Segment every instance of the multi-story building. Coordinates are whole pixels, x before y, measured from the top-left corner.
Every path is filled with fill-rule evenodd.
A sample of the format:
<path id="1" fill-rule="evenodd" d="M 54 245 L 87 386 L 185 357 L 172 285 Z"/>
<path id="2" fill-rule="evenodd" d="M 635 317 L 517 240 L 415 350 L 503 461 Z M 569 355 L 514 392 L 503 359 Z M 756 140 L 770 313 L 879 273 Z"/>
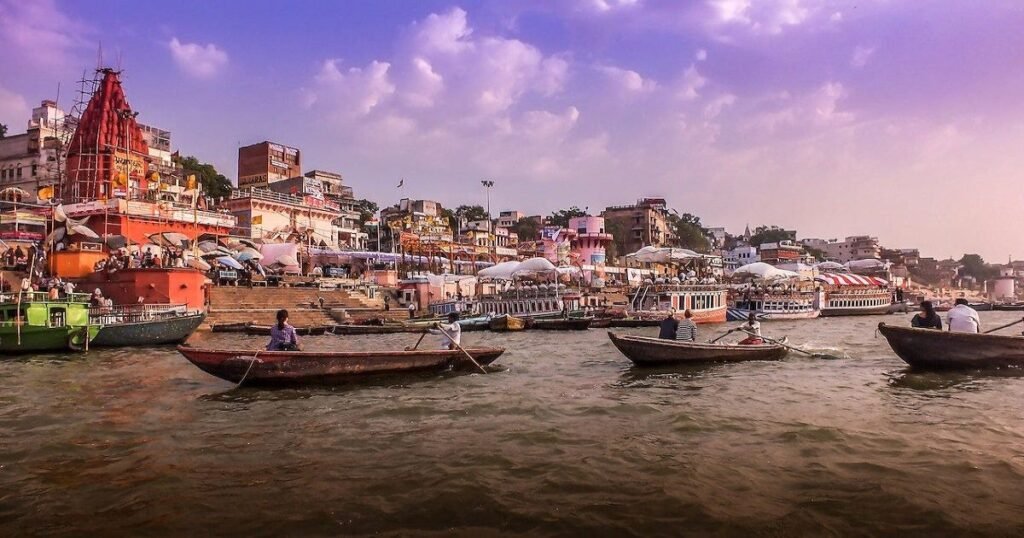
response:
<path id="1" fill-rule="evenodd" d="M 519 220 L 526 217 L 524 213 L 514 210 L 507 211 L 500 211 L 497 221 L 498 226 L 509 228 L 513 227 Z"/>
<path id="2" fill-rule="evenodd" d="M 324 203 L 324 207 L 337 210 L 333 223 L 336 243 L 340 248 L 360 250 L 365 248 L 368 235 L 362 231 L 360 224 L 360 215 L 352 188 L 344 185 L 340 174 L 318 170 L 313 170 L 302 176 L 271 182 L 266 188 L 277 193 L 299 196 L 307 196 Z"/>
<path id="3" fill-rule="evenodd" d="M 7 136 L 0 139 L 0 187 L 18 187 L 34 195 L 39 188 L 57 184 L 63 164 L 61 152 L 61 131 L 65 118 L 65 112 L 58 107 L 54 101 L 44 99 L 39 107 L 34 108 L 25 133 Z"/>
<path id="4" fill-rule="evenodd" d="M 757 248 L 746 245 L 741 245 L 729 250 L 723 251 L 722 256 L 725 270 L 730 273 L 739 267 L 760 261 Z"/>
<path id="5" fill-rule="evenodd" d="M 569 222 L 569 229 L 575 231 L 575 236 L 572 240 L 570 247 L 572 252 L 582 265 L 602 265 L 606 263 L 606 248 L 613 240 L 612 236 L 605 229 L 605 218 L 598 216 L 593 216 L 589 216 L 571 218 Z"/>
<path id="6" fill-rule="evenodd" d="M 627 237 L 619 239 L 625 248 L 626 253 L 634 252 L 645 246 L 652 246 L 659 247 L 669 244 L 672 238 L 672 233 L 668 225 L 667 219 L 668 213 L 666 200 L 659 198 L 648 198 L 639 200 L 632 205 L 607 207 L 602 214 L 606 222 L 606 228 L 612 228 L 614 222 L 617 229 L 625 230 Z"/>
<path id="7" fill-rule="evenodd" d="M 803 247 L 796 245 L 791 241 L 779 241 L 781 242 L 764 243 L 759 246 L 759 261 L 773 265 L 788 264 L 795 264 L 803 261 Z"/>
<path id="8" fill-rule="evenodd" d="M 238 153 L 238 189 L 267 187 L 271 183 L 296 177 L 301 175 L 301 154 L 298 149 L 267 141 L 239 148 Z"/>
<path id="9" fill-rule="evenodd" d="M 412 200 L 405 197 L 395 206 L 382 209 L 380 213 L 383 225 L 389 227 L 395 234 L 404 234 L 413 239 L 420 241 L 443 242 L 453 242 L 452 230 L 449 222 L 442 214 L 442 206 L 439 202 L 428 200 Z"/>
<path id="10" fill-rule="evenodd" d="M 231 213 L 237 220 L 234 234 L 272 242 L 277 241 L 293 241 L 298 243 L 337 249 L 337 235 L 334 222 L 338 215 L 338 207 L 332 203 L 312 195 L 300 194 L 287 194 L 259 188 L 233 190 L 229 198 L 222 201 L 219 207 Z"/>
<path id="11" fill-rule="evenodd" d="M 724 227 L 712 227 L 707 229 L 707 233 L 712 242 L 712 247 L 719 248 L 723 247 L 726 241 L 727 233 Z"/>
<path id="12" fill-rule="evenodd" d="M 814 247 L 824 251 L 828 259 L 842 263 L 846 263 L 850 261 L 864 259 L 881 259 L 881 248 L 877 237 L 863 235 L 861 236 L 847 236 L 843 242 L 835 241 L 831 241 L 820 247 Z"/>

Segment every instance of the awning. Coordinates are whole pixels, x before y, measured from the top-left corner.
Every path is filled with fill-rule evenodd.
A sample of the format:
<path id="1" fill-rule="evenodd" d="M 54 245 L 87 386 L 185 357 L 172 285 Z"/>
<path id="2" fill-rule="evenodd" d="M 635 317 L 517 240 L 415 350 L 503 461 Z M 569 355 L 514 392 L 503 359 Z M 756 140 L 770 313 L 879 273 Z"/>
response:
<path id="1" fill-rule="evenodd" d="M 888 281 L 875 277 L 845 273 L 823 273 L 815 277 L 815 280 L 834 286 L 884 286 L 888 285 Z"/>

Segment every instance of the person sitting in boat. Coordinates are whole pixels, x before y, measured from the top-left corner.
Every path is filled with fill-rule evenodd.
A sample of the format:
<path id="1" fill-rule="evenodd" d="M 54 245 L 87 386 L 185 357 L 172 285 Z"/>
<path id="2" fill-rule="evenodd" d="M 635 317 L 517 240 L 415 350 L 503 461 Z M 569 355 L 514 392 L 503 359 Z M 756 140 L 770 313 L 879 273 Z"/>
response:
<path id="1" fill-rule="evenodd" d="M 276 315 L 277 323 L 271 327 L 270 341 L 266 349 L 269 351 L 295 351 L 300 350 L 296 332 L 294 327 L 287 323 L 289 315 L 287 309 L 280 309 Z"/>
<path id="2" fill-rule="evenodd" d="M 959 298 L 955 300 L 955 304 L 948 314 L 947 323 L 950 332 L 980 333 L 981 329 L 980 318 L 977 311 L 969 306 L 967 299 L 963 298 Z"/>
<path id="3" fill-rule="evenodd" d="M 447 315 L 448 324 L 435 323 L 433 328 L 429 330 L 430 334 L 441 335 L 441 349 L 455 350 L 461 345 L 461 327 L 458 322 L 459 318 L 458 312 L 452 312 Z"/>
<path id="4" fill-rule="evenodd" d="M 920 305 L 921 311 L 912 318 L 911 323 L 912 327 L 919 328 L 942 330 L 942 322 L 941 317 L 937 314 L 931 301 L 922 301 Z"/>
<path id="5" fill-rule="evenodd" d="M 741 345 L 757 345 L 765 343 L 761 336 L 760 325 L 754 313 L 749 313 L 747 322 L 738 329 L 748 334 L 748 337 L 738 343 Z"/>
<path id="6" fill-rule="evenodd" d="M 692 318 L 692 313 L 688 308 L 684 312 L 684 319 L 678 323 L 678 327 L 675 334 L 675 339 L 678 341 L 686 341 L 695 342 L 697 338 L 697 327 Z"/>
<path id="7" fill-rule="evenodd" d="M 659 339 L 665 339 L 672 340 L 676 339 L 676 334 L 679 327 L 679 322 L 675 319 L 673 311 L 669 311 L 668 316 L 660 322 Z"/>

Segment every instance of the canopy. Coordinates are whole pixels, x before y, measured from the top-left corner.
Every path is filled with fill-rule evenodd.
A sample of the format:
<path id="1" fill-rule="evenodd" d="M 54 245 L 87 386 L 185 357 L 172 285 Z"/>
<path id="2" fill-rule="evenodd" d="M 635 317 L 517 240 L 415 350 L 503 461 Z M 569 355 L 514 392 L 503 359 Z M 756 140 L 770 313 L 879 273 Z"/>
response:
<path id="1" fill-rule="evenodd" d="M 206 262 L 200 258 L 188 256 L 186 264 L 190 267 L 203 271 L 207 271 L 211 269 L 211 265 Z"/>
<path id="2" fill-rule="evenodd" d="M 646 246 L 635 252 L 626 256 L 640 262 L 651 263 L 664 263 L 684 261 L 689 259 L 700 258 L 704 256 L 690 249 L 672 248 L 660 248 L 652 246 Z"/>
<path id="3" fill-rule="evenodd" d="M 94 239 L 100 239 L 99 235 L 91 229 L 84 225 L 79 224 L 71 227 L 70 232 L 72 234 L 82 235 Z"/>
<path id="4" fill-rule="evenodd" d="M 874 269 L 882 267 L 886 265 L 882 260 L 868 258 L 866 259 L 854 260 L 846 263 L 845 267 L 851 270 L 856 269 Z"/>
<path id="5" fill-rule="evenodd" d="M 823 273 L 814 278 L 815 280 L 835 286 L 885 286 L 889 284 L 886 280 L 875 277 L 866 276 L 847 273 Z"/>
<path id="6" fill-rule="evenodd" d="M 732 274 L 734 276 L 740 276 L 751 277 L 763 280 L 782 280 L 801 277 L 798 273 L 777 268 L 769 264 L 762 262 L 756 262 L 741 267 L 735 270 Z"/>
<path id="7" fill-rule="evenodd" d="M 159 232 L 148 235 L 148 238 L 155 244 L 163 246 L 168 246 L 180 248 L 188 248 L 192 241 L 185 235 L 177 232 Z"/>
<path id="8" fill-rule="evenodd" d="M 488 268 L 483 269 L 478 272 L 479 277 L 510 280 L 511 279 L 513 272 L 520 262 L 516 261 L 505 261 Z"/>
<path id="9" fill-rule="evenodd" d="M 816 264 L 815 267 L 820 271 L 843 271 L 847 270 L 845 266 L 839 263 L 831 261 L 827 261 Z"/>
<path id="10" fill-rule="evenodd" d="M 260 260 L 264 257 L 258 251 L 249 247 L 247 247 L 234 254 L 235 259 L 241 262 L 244 262 L 250 260 Z"/>

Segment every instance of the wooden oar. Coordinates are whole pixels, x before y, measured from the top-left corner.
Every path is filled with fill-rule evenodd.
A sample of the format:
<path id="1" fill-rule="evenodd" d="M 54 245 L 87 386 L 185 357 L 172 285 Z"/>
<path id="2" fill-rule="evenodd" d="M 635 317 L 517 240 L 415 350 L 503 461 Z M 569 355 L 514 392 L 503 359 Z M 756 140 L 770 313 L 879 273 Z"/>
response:
<path id="1" fill-rule="evenodd" d="M 751 336 L 763 339 L 764 340 L 786 348 L 809 356 L 814 358 L 834 360 L 842 359 L 843 357 L 833 355 L 812 353 L 793 346 L 791 346 L 780 341 L 753 333 L 742 328 L 736 329 Z"/>
<path id="2" fill-rule="evenodd" d="M 442 328 L 438 327 L 438 331 L 443 335 L 447 337 L 451 343 L 453 343 L 468 359 L 478 368 L 485 374 L 489 373 L 473 358 L 473 357 Z"/>
<path id="3" fill-rule="evenodd" d="M 715 343 L 735 331 L 737 329 L 731 329 L 726 332 L 713 340 L 709 341 L 709 343 Z"/>
<path id="4" fill-rule="evenodd" d="M 426 335 L 427 333 L 426 331 L 422 333 L 420 337 L 412 348 L 406 348 L 406 351 L 411 351 L 416 350 Z"/>
<path id="5" fill-rule="evenodd" d="M 1013 322 L 984 332 L 984 333 L 981 334 L 988 334 L 1020 323 L 1024 322 L 1024 318 L 1021 319 Z"/>

